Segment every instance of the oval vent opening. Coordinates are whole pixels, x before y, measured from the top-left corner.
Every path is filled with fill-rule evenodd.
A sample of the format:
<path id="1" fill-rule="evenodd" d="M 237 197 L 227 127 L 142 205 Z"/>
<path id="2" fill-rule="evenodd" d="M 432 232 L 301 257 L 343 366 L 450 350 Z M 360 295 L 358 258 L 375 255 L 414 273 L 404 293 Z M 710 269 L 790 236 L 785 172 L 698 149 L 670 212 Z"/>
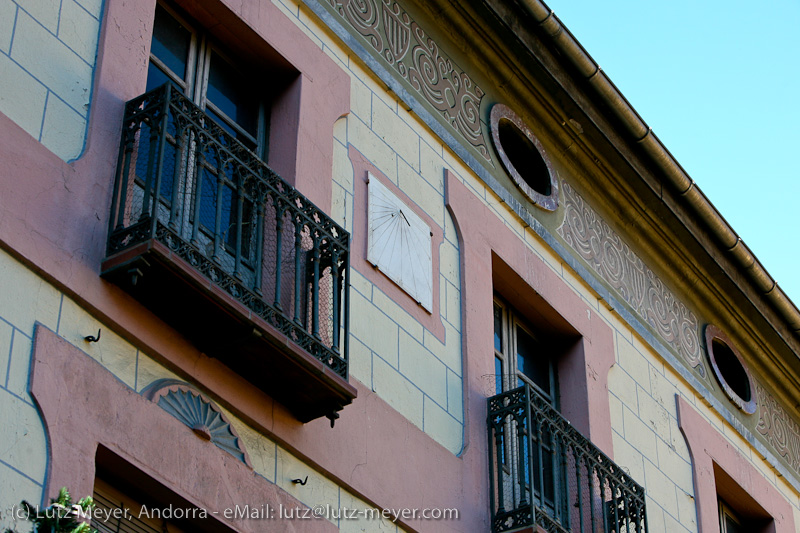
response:
<path id="1" fill-rule="evenodd" d="M 495 104 L 490 112 L 490 128 L 495 149 L 505 169 L 523 195 L 536 206 L 553 212 L 558 206 L 557 183 L 545 150 L 529 128 L 516 113 L 503 104 Z"/>
<path id="2" fill-rule="evenodd" d="M 549 196 L 552 192 L 550 181 L 549 171 L 545 162 L 532 142 L 514 123 L 506 119 L 500 119 L 498 129 L 500 142 L 511 164 L 519 174 L 523 181 L 535 191 L 545 196 Z"/>
<path id="3" fill-rule="evenodd" d="M 707 355 L 716 378 L 725 393 L 732 402 L 747 414 L 753 414 L 756 410 L 756 403 L 753 391 L 753 383 L 751 375 L 738 350 L 727 335 L 716 326 L 707 325 L 705 335 Z"/>
<path id="4" fill-rule="evenodd" d="M 712 343 L 715 359 L 721 375 L 727 384 L 743 401 L 748 402 L 751 398 L 751 392 L 747 373 L 742 365 L 736 357 L 731 349 L 719 339 L 714 339 Z"/>

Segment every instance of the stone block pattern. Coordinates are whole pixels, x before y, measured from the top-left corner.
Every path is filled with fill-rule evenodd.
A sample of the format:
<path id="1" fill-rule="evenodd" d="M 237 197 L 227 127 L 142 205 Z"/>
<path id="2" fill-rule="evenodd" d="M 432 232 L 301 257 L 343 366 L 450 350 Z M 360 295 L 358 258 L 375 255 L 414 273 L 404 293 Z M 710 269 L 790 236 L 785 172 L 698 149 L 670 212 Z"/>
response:
<path id="1" fill-rule="evenodd" d="M 43 493 L 47 464 L 47 444 L 43 422 L 28 390 L 33 333 L 36 323 L 49 328 L 103 366 L 122 383 L 139 393 L 154 381 L 161 379 L 182 379 L 120 336 L 73 301 L 0 249 L 0 429 L 0 479 L 4 488 L 11 487 L 15 490 L 0 490 L 0 530 L 12 526 L 10 510 L 24 499 L 34 504 L 44 504 L 48 496 Z M 275 442 L 259 433 L 229 411 L 220 407 L 221 411 L 235 429 L 249 456 L 254 472 L 270 483 L 275 483 L 309 507 L 321 506 L 335 510 L 345 506 L 351 509 L 373 509 L 372 505 L 314 471 Z M 377 515 L 362 514 L 356 519 L 348 519 L 333 511 L 325 517 L 343 531 L 384 531 L 398 533 L 403 531 L 396 524 Z M 102 328 L 102 341 L 97 343 L 86 342 L 84 336 L 95 333 Z M 305 487 L 292 483 L 290 479 L 303 478 L 309 474 L 309 482 Z M 182 423 L 175 419 L 176 431 Z M 19 524 L 20 530 L 25 530 L 25 524 Z"/>
<path id="2" fill-rule="evenodd" d="M 568 183 L 564 182 L 562 186 L 565 199 L 565 216 L 563 224 L 558 228 L 558 232 L 580 257 L 586 261 L 603 280 L 607 282 L 664 341 L 681 355 L 683 360 L 703 378 L 707 375 L 701 356 L 700 323 L 696 315 L 666 287 L 662 280 L 638 257 L 622 239 L 585 201 Z"/>
<path id="3" fill-rule="evenodd" d="M 424 327 L 401 306 L 355 269 L 351 269 L 351 304 L 350 375 L 368 386 L 405 417 L 454 454 L 462 450 L 464 428 L 461 329 L 461 290 L 458 239 L 444 201 L 444 168 L 454 168 L 448 161 L 442 142 L 352 55 L 345 51 L 301 4 L 289 1 L 274 0 L 277 5 L 351 77 L 351 113 L 334 124 L 334 146 L 332 216 L 358 240 L 365 237 L 366 228 L 354 227 L 354 211 L 366 209 L 366 205 L 355 205 L 355 180 L 365 178 L 356 175 L 347 155 L 351 146 L 358 151 L 442 229 L 445 238 L 439 248 L 440 265 L 439 272 L 439 307 L 432 311 L 440 315 L 444 328 L 444 338 L 439 337 Z"/>
<path id="4" fill-rule="evenodd" d="M 334 207 L 336 219 L 355 235 L 360 230 L 353 227 L 353 212 L 365 206 L 354 205 L 353 170 L 346 155 L 352 145 L 437 222 L 441 221 L 445 238 L 441 251 L 441 312 L 447 335 L 444 344 L 423 327 L 419 341 L 420 328 L 363 276 L 353 275 L 353 321 L 362 313 L 377 316 L 386 335 L 354 330 L 351 340 L 351 375 L 375 389 L 381 397 L 440 442 L 447 442 L 447 436 L 435 434 L 442 423 L 440 393 L 425 384 L 426 380 L 436 382 L 440 367 L 429 362 L 432 376 L 420 377 L 403 367 L 406 352 L 423 358 L 419 343 L 446 367 L 448 414 L 454 417 L 453 404 L 460 411 L 463 394 L 451 395 L 450 379 L 462 386 L 461 375 L 452 336 L 461 334 L 458 293 L 458 240 L 452 220 L 439 198 L 444 195 L 443 172 L 447 168 L 470 189 L 477 197 L 615 331 L 616 362 L 609 376 L 609 394 L 615 461 L 647 488 L 649 532 L 698 532 L 694 498 L 691 457 L 678 425 L 675 398 L 678 394 L 700 410 L 712 425 L 740 449 L 790 501 L 800 517 L 800 505 L 796 492 L 715 412 L 709 408 L 695 391 L 602 300 L 549 246 L 472 173 L 465 163 L 436 137 L 385 84 L 367 70 L 354 53 L 342 46 L 298 0 L 274 0 L 351 78 L 351 113 L 335 124 Z M 679 353 L 698 374 L 703 375 L 697 331 L 697 318 L 679 305 L 661 283 L 658 298 L 670 298 L 669 306 L 657 301 L 656 312 L 667 310 L 685 313 L 684 331 L 659 331 Z M 334 0 L 334 6 L 350 7 L 354 3 Z M 658 330 L 659 315 L 655 313 L 651 326 Z"/>
<path id="5" fill-rule="evenodd" d="M 0 111 L 66 162 L 79 157 L 83 151 L 89 114 L 103 2 L 97 0 L 0 0 Z"/>
<path id="6" fill-rule="evenodd" d="M 369 98 L 369 106 L 353 103 L 351 114 L 338 122 L 334 154 L 334 218 L 352 232 L 354 239 L 363 238 L 366 228 L 353 228 L 353 210 L 365 209 L 367 205 L 355 205 L 354 180 L 364 176 L 356 176 L 348 159 L 348 146 L 356 148 L 440 227 L 446 236 L 439 248 L 439 297 L 438 313 L 444 326 L 444 339 L 439 338 L 423 326 L 380 288 L 353 269 L 351 273 L 351 375 L 371 388 L 408 419 L 454 453 L 461 451 L 463 439 L 463 394 L 461 346 L 461 299 L 458 242 L 454 231 L 446 231 L 453 223 L 444 205 L 442 146 L 432 136 L 418 133 L 424 128 L 394 100 L 390 106 L 385 100 L 388 94 L 358 68 L 348 69 L 352 76 L 353 98 Z M 374 91 L 385 93 L 379 97 Z M 361 108 L 366 113 L 359 117 Z"/>
<path id="7" fill-rule="evenodd" d="M 491 161 L 480 119 L 480 102 L 485 92 L 440 49 L 437 45 L 397 2 L 389 0 L 326 0 L 329 5 L 343 23 L 360 34 L 380 59 L 385 62 L 437 113 L 441 115 L 449 126 L 477 151 L 484 160 Z"/>
<path id="8" fill-rule="evenodd" d="M 678 425 L 675 394 L 694 399 L 694 393 L 666 369 L 655 353 L 636 337 L 615 331 L 616 363 L 609 373 L 609 392 L 615 461 L 627 468 L 634 479 L 646 488 L 649 531 L 674 532 L 697 532 L 691 457 Z M 621 329 L 626 327 L 612 315 L 608 315 L 615 327 Z"/>
<path id="9" fill-rule="evenodd" d="M 353 212 L 365 206 L 354 204 L 354 174 L 347 155 L 349 145 L 357 149 L 443 228 L 444 238 L 440 251 L 440 313 L 445 329 L 444 339 L 437 338 L 364 277 L 352 272 L 351 375 L 376 391 L 383 399 L 454 454 L 460 452 L 463 435 L 463 379 L 461 353 L 461 310 L 459 245 L 454 223 L 444 207 L 444 169 L 448 168 L 615 331 L 616 363 L 608 377 L 615 460 L 648 489 L 648 526 L 651 532 L 697 532 L 689 452 L 677 425 L 675 394 L 680 394 L 741 449 L 781 492 L 785 494 L 800 517 L 797 495 L 709 408 L 626 324 L 528 227 L 475 177 L 473 173 L 380 82 L 376 79 L 297 3 L 290 0 L 272 0 L 351 77 L 351 113 L 334 124 L 333 216 L 354 234 L 364 229 L 353 228 Z M 0 493 L 1 527 L 7 510 L 21 499 L 41 503 L 47 453 L 43 425 L 27 390 L 33 330 L 38 321 L 99 362 L 132 390 L 139 391 L 157 379 L 178 377 L 107 327 L 0 249 L 0 450 L 0 479 L 17 490 Z M 31 63 L 35 45 L 24 32 L 39 33 L 41 43 L 62 47 L 62 57 L 79 58 L 94 71 L 94 62 L 83 57 L 92 46 L 68 32 L 86 27 L 87 21 L 70 25 L 65 18 L 101 12 L 100 0 L 0 0 L 0 110 L 46 144 L 45 124 L 64 124 L 54 113 L 77 113 L 85 130 L 91 84 L 91 73 L 85 99 L 49 69 Z M 319 476 L 305 487 L 289 483 L 289 479 L 306 477 L 312 468 L 225 410 L 243 440 L 256 473 L 288 491 L 305 504 L 355 508 L 370 506 L 338 485 Z M 333 522 L 343 531 L 400 531 L 392 522 L 360 523 L 338 520 Z M 87 345 L 82 336 L 95 332 L 103 328 L 103 345 Z M 74 72 L 85 74 L 85 68 L 76 63 Z"/>

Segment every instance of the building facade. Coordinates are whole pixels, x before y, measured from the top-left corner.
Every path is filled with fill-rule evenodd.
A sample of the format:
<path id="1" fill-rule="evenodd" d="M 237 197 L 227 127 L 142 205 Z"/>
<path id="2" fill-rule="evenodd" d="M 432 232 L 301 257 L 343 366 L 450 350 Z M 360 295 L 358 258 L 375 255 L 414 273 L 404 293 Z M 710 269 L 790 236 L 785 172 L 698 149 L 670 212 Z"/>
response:
<path id="1" fill-rule="evenodd" d="M 800 313 L 573 36 L 543 2 L 416 0 L 0 0 L 0 477 L 1 526 L 27 529 L 17 512 L 20 499 L 44 506 L 65 486 L 77 497 L 94 494 L 101 513 L 92 523 L 102 531 L 499 531 L 795 532 L 800 524 Z"/>

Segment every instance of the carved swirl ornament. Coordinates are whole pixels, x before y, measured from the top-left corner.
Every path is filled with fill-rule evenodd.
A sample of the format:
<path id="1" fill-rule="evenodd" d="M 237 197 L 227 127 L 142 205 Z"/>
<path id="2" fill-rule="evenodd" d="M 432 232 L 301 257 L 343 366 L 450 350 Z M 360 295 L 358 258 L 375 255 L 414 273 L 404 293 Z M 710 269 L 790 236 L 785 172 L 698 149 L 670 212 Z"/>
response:
<path id="1" fill-rule="evenodd" d="M 371 45 L 374 50 L 429 104 L 443 116 L 449 125 L 482 155 L 487 161 L 491 161 L 481 126 L 479 110 L 484 92 L 440 50 L 438 46 L 410 16 L 394 0 L 326 0 L 335 12 Z M 597 214 L 572 187 L 563 182 L 565 219 L 557 231 L 564 240 L 629 306 L 704 379 L 707 375 L 702 359 L 700 320 L 664 284 L 661 280 Z M 790 465 L 793 470 L 800 473 L 800 427 L 762 386 L 756 384 L 759 418 L 757 430 L 766 440 Z"/>
<path id="2" fill-rule="evenodd" d="M 579 194 L 566 183 L 561 183 L 565 201 L 565 219 L 558 231 L 565 241 L 583 259 L 655 330 L 662 339 L 679 352 L 686 362 L 702 376 L 707 376 L 701 359 L 700 329 L 697 317 L 666 288 L 661 281 L 601 218 L 590 208 Z M 755 429 L 764 440 L 789 466 L 795 473 L 800 474 L 800 425 L 757 380 L 753 380 L 757 406 L 758 422 Z"/>
<path id="3" fill-rule="evenodd" d="M 617 233 L 610 228 L 571 186 L 565 182 L 563 186 L 565 205 L 565 219 L 557 231 L 569 246 L 573 248 L 581 258 L 587 262 L 602 279 L 606 281 L 667 344 L 673 347 L 698 374 L 705 378 L 706 372 L 701 358 L 700 327 L 697 316 L 683 304 L 623 241 Z"/>
<path id="4" fill-rule="evenodd" d="M 482 129 L 479 110 L 484 91 L 464 72 L 442 53 L 437 45 L 397 2 L 390 0 L 328 0 L 329 4 L 340 17 L 368 41 L 377 54 L 401 75 L 424 100 L 436 109 L 453 129 L 475 148 L 486 161 L 491 161 Z"/>
<path id="5" fill-rule="evenodd" d="M 782 457 L 794 472 L 800 473 L 800 426 L 789 415 L 773 396 L 767 392 L 757 381 L 755 387 L 756 392 L 759 418 L 756 429 L 774 449 L 778 455 Z"/>

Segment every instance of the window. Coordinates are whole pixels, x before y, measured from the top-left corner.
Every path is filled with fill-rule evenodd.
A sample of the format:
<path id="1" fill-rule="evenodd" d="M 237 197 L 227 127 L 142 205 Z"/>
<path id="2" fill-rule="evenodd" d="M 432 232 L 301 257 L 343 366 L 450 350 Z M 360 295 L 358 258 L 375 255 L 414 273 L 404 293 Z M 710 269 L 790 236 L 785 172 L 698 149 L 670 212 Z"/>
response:
<path id="1" fill-rule="evenodd" d="M 222 513 L 211 509 L 201 508 L 177 497 L 170 490 L 159 489 L 156 482 L 141 475 L 137 476 L 149 487 L 138 487 L 124 479 L 112 474 L 110 478 L 96 478 L 93 493 L 95 508 L 92 514 L 91 527 L 102 533 L 233 533 L 232 529 L 218 520 Z"/>
<path id="2" fill-rule="evenodd" d="M 691 456 L 698 518 L 699 531 L 719 531 L 723 533 L 736 533 L 797 532 L 791 504 L 763 473 L 753 465 L 751 459 L 741 454 L 737 448 L 702 415 L 682 397 L 678 395 L 677 402 L 680 429 L 684 436 Z"/>
<path id="3" fill-rule="evenodd" d="M 526 384 L 532 385 L 553 407 L 557 407 L 557 385 L 555 365 L 550 351 L 536 333 L 519 318 L 508 305 L 497 299 L 494 304 L 494 333 L 496 388 L 496 394 Z"/>
<path id="4" fill-rule="evenodd" d="M 267 153 L 267 105 L 257 92 L 258 84 L 244 74 L 244 68 L 231 60 L 231 55 L 216 44 L 211 37 L 197 30 L 176 11 L 159 3 L 156 7 L 147 82 L 147 92 L 170 82 L 185 96 L 205 112 L 205 116 L 238 141 L 258 158 L 264 160 Z M 182 192 L 170 172 L 166 172 L 160 190 L 163 211 L 169 210 L 178 213 L 192 213 L 195 198 L 199 196 L 198 222 L 203 234 L 198 239 L 209 249 L 214 248 L 210 254 L 227 271 L 247 280 L 252 279 L 255 260 L 257 212 L 253 201 L 243 190 L 243 184 L 228 156 L 212 148 L 196 150 L 202 157 L 178 155 L 179 161 L 175 164 L 189 170 L 196 169 L 196 180 L 189 180 L 183 185 L 192 191 L 183 191 L 183 196 L 173 210 L 171 204 Z M 180 125 L 170 125 L 175 135 L 170 146 L 196 146 L 203 141 L 193 134 L 180 136 Z M 180 223 L 188 229 L 196 222 L 190 217 L 183 217 Z M 143 159 L 138 162 L 143 168 L 148 162 Z M 176 158 L 167 158 L 166 162 L 173 162 Z M 239 148 L 231 147 L 234 154 Z"/>
<path id="5" fill-rule="evenodd" d="M 730 337 L 719 328 L 710 324 L 705 328 L 705 336 L 707 355 L 714 374 L 723 390 L 728 397 L 739 409 L 748 414 L 753 414 L 756 410 L 756 403 L 752 379 L 741 355 Z"/>
<path id="6" fill-rule="evenodd" d="M 229 54 L 213 42 L 210 37 L 196 30 L 173 10 L 159 4 L 156 9 L 147 84 L 147 91 L 151 90 L 170 80 L 221 127 L 240 141 L 262 159 L 266 159 L 267 117 L 265 102 L 259 97 L 258 84 L 245 74 L 243 68 L 232 61 Z"/>
<path id="7" fill-rule="evenodd" d="M 93 497 L 96 506 L 91 525 L 100 533 L 183 533 L 184 530 L 179 528 L 169 520 L 165 519 L 161 508 L 152 507 L 148 509 L 102 480 L 96 479 Z"/>
<path id="8" fill-rule="evenodd" d="M 587 339 L 534 291 L 498 260 L 492 264 L 495 270 L 494 287 L 505 298 L 495 297 L 493 304 L 494 357 L 496 394 L 488 399 L 488 419 L 490 450 L 490 475 L 492 482 L 493 531 L 500 533 L 532 526 L 551 531 L 601 530 L 606 531 L 646 531 L 646 508 L 644 490 L 619 467 L 609 468 L 614 462 L 573 425 L 589 411 L 599 411 L 607 401 L 607 395 L 584 396 L 589 403 L 585 408 L 577 409 L 583 379 L 591 379 L 586 372 L 588 357 L 607 371 L 613 362 L 613 345 L 603 346 L 603 335 L 590 326 L 592 315 L 573 313 L 571 319 L 585 331 L 593 332 L 593 342 L 583 342 Z M 570 391 L 562 398 L 560 389 Z"/>
<path id="9" fill-rule="evenodd" d="M 100 443 L 95 455 L 95 472 L 93 496 L 96 507 L 92 515 L 91 526 L 100 533 L 235 533 L 231 527 L 221 521 L 224 517 L 215 504 L 198 505 L 175 492 L 170 486 L 153 477 Z M 209 498 L 206 490 L 206 503 Z"/>
<path id="10" fill-rule="evenodd" d="M 106 254 L 100 275 L 125 290 L 206 353 L 287 407 L 303 423 L 325 415 L 332 419 L 357 393 L 347 382 L 349 263 L 349 235 L 303 192 L 330 203 L 333 151 L 328 125 L 348 110 L 350 84 L 343 70 L 292 23 L 278 29 L 284 16 L 272 2 L 244 11 L 218 1 L 168 0 L 151 4 L 150 55 L 139 88 L 150 90 L 125 103 Z M 272 166 L 265 161 L 269 145 Z M 305 183 L 302 192 L 292 184 Z"/>
<path id="11" fill-rule="evenodd" d="M 719 511 L 720 533 L 744 533 L 745 530 L 741 519 L 723 500 L 719 500 Z"/>
<path id="12" fill-rule="evenodd" d="M 555 365 L 551 352 L 541 338 L 526 324 L 521 320 L 507 304 L 496 298 L 494 305 L 494 333 L 496 394 L 529 384 L 534 394 L 538 394 L 545 403 L 557 410 L 557 383 Z M 566 498 L 557 497 L 558 487 L 564 487 L 565 473 L 557 466 L 554 434 L 550 426 L 534 418 L 532 427 L 524 427 L 525 433 L 530 433 L 532 438 L 519 440 L 507 439 L 501 460 L 507 469 L 509 460 L 518 460 L 520 453 L 523 457 L 524 483 L 523 492 L 530 492 L 529 456 L 533 458 L 533 479 L 534 498 L 541 508 L 552 514 L 556 514 L 556 507 L 560 506 L 558 514 L 562 514 Z M 513 430 L 509 427 L 506 434 L 513 435 Z M 533 448 L 529 454 L 528 441 Z"/>

